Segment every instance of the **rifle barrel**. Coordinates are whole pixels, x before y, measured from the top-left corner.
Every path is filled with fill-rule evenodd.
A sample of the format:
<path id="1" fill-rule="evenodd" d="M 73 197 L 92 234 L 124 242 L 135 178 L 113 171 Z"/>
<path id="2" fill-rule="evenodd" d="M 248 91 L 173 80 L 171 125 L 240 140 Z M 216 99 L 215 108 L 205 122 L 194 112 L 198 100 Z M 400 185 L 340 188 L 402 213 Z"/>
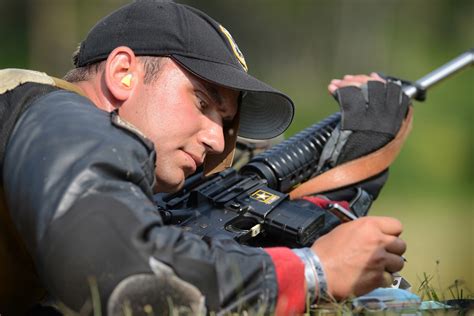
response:
<path id="1" fill-rule="evenodd" d="M 444 79 L 456 73 L 465 67 L 474 65 L 474 47 L 445 64 L 416 81 L 416 85 L 407 86 L 403 89 L 405 94 L 412 99 L 419 91 L 419 89 L 426 90 Z"/>

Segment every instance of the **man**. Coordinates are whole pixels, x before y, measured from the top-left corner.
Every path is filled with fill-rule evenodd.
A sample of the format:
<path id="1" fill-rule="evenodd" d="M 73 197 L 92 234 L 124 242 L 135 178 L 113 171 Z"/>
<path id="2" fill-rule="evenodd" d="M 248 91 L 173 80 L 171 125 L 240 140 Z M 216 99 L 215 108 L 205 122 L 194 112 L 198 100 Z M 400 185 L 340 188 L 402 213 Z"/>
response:
<path id="1" fill-rule="evenodd" d="M 74 312 L 89 308 L 86 302 L 99 302 L 104 313 L 117 314 L 132 310 L 133 314 L 162 313 L 170 306 L 185 306 L 194 312 L 256 310 L 280 314 L 303 313 L 307 302 L 312 303 L 328 296 L 338 299 L 365 293 L 377 287 L 387 285 L 387 274 L 398 271 L 403 267 L 404 242 L 398 237 L 403 228 L 396 219 L 368 217 L 341 225 L 315 242 L 311 248 L 293 250 L 282 247 L 265 249 L 246 247 L 227 239 L 204 240 L 177 227 L 164 225 L 153 204 L 152 195 L 157 192 L 173 192 L 181 188 L 185 179 L 204 163 L 204 169 L 215 171 L 227 165 L 235 146 L 236 128 L 240 136 L 258 139 L 276 137 L 287 128 L 293 117 L 293 104 L 288 97 L 249 75 L 244 57 L 226 29 L 199 10 L 170 2 L 143 0 L 125 6 L 102 20 L 92 29 L 74 56 L 75 68 L 65 76 L 74 86 L 36 74 L 18 75 L 17 84 L 4 89 L 1 101 L 11 108 L 10 127 L 2 130 L 2 139 L 6 139 L 2 170 L 4 194 L 8 213 L 4 216 L 14 224 L 11 230 L 18 247 L 26 246 L 26 251 L 21 251 L 22 262 L 28 267 L 29 254 L 40 281 L 35 283 L 47 289 L 47 298 Z M 331 92 L 348 85 L 360 85 L 375 77 L 357 76 L 332 83 Z M 33 293 L 34 272 L 29 282 L 25 282 L 29 297 L 41 298 L 40 291 Z"/>

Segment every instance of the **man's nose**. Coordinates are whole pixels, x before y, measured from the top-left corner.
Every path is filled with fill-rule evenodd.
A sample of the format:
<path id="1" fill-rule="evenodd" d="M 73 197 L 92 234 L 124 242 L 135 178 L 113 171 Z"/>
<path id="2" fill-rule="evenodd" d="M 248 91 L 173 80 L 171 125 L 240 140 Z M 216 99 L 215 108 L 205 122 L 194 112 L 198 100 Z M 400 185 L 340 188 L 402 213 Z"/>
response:
<path id="1" fill-rule="evenodd" d="M 205 123 L 205 125 L 200 135 L 200 141 L 205 145 L 208 152 L 215 153 L 219 153 L 223 152 L 225 144 L 223 127 L 221 120 L 213 120 L 208 118 Z"/>

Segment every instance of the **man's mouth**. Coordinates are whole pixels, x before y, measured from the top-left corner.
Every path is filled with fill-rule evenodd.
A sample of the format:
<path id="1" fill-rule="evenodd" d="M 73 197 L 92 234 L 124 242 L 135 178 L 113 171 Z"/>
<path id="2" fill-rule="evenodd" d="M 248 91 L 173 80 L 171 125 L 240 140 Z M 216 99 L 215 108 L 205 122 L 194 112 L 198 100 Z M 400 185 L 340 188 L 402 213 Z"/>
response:
<path id="1" fill-rule="evenodd" d="M 194 162 L 195 166 L 195 167 L 193 172 L 200 166 L 202 165 L 204 160 L 202 156 L 200 154 L 199 156 L 192 153 L 186 152 L 185 152 L 191 159 Z"/>

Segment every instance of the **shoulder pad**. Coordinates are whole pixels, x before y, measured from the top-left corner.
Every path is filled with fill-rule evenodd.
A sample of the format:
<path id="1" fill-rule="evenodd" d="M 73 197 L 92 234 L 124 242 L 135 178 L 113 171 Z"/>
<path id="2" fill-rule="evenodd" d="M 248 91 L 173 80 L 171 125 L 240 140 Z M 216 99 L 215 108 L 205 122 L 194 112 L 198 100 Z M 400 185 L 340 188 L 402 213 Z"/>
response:
<path id="1" fill-rule="evenodd" d="M 36 71 L 23 69 L 10 68 L 8 69 L 0 69 L 0 95 L 6 92 L 14 89 L 22 84 L 30 82 L 49 85 L 74 92 L 80 95 L 87 97 L 80 88 L 68 82 L 61 79 L 50 76 L 43 72 Z"/>
<path id="2" fill-rule="evenodd" d="M 55 83 L 52 77 L 48 76 L 46 73 L 30 70 L 10 68 L 11 69 L 0 69 L 0 94 L 4 93 L 11 90 L 24 83 L 31 82 L 51 85 L 55 87 Z"/>

